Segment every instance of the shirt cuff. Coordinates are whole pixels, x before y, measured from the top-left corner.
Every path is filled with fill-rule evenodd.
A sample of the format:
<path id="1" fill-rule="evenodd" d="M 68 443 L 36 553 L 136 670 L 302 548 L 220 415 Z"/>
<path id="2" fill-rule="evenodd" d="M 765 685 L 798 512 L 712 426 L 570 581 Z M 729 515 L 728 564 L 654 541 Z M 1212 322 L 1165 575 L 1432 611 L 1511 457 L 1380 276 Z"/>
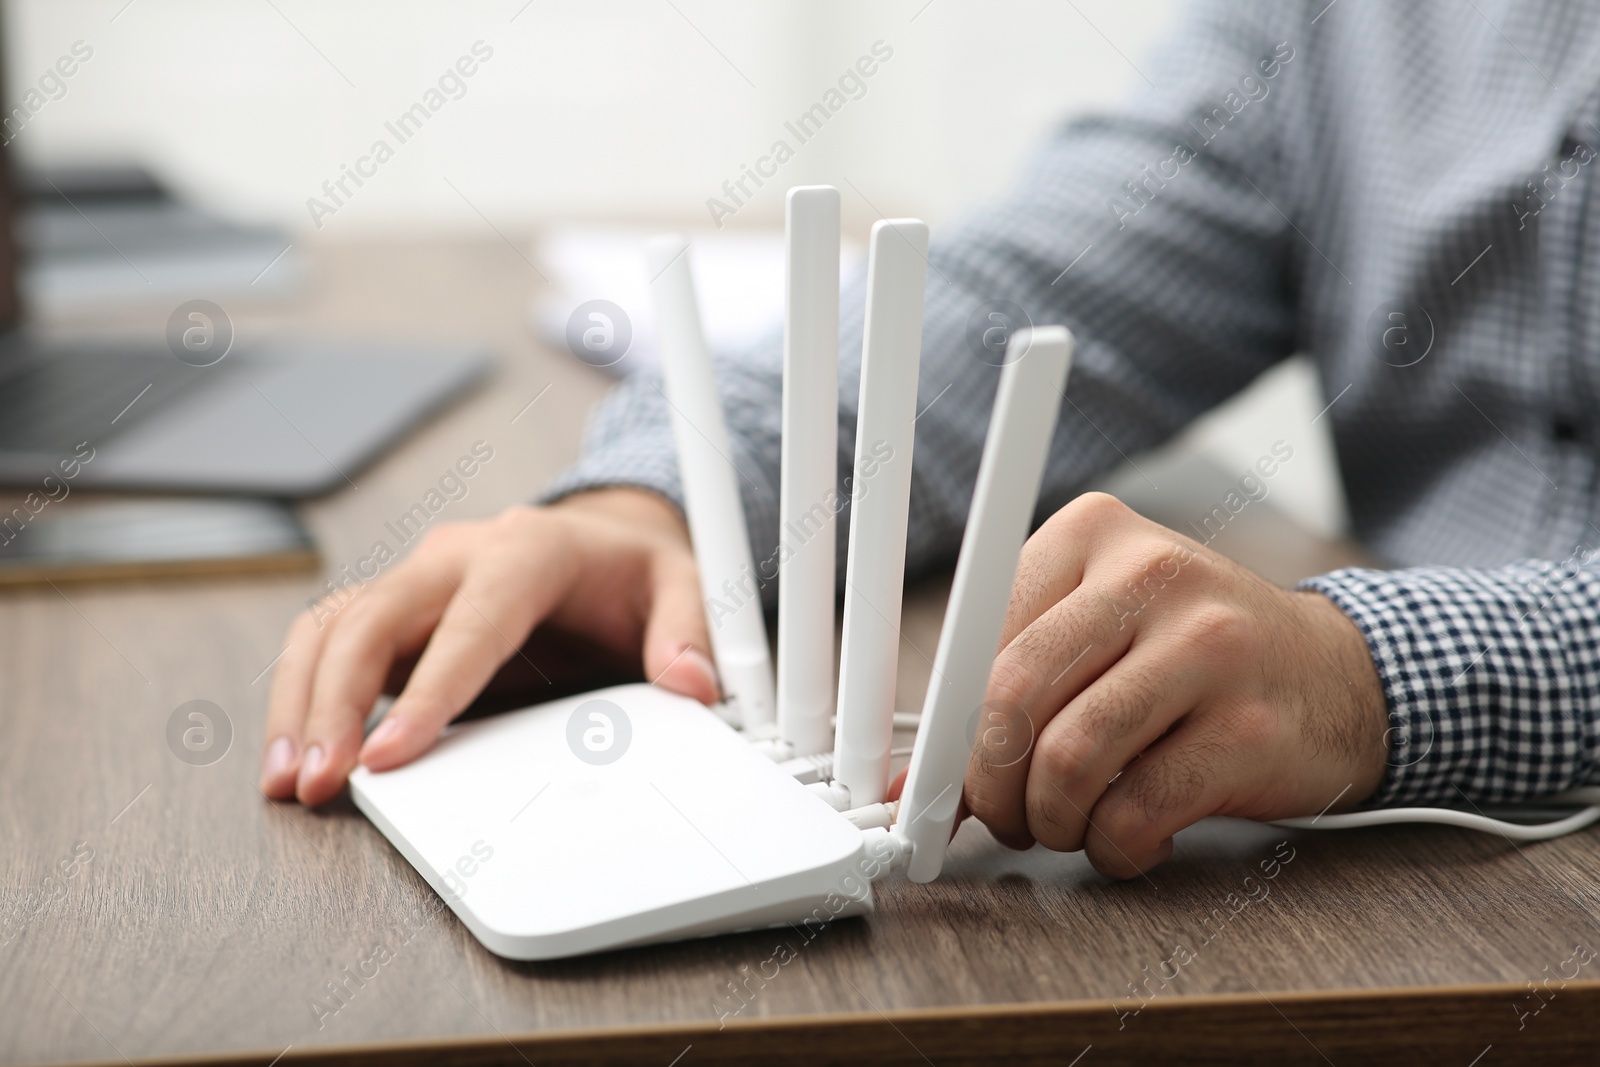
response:
<path id="1" fill-rule="evenodd" d="M 1570 631 L 1594 629 L 1590 598 L 1563 588 L 1552 564 L 1531 562 L 1493 570 L 1436 567 L 1394 571 L 1344 569 L 1306 580 L 1297 586 L 1324 594 L 1356 623 L 1365 639 L 1383 687 L 1390 717 L 1388 770 L 1369 806 L 1521 800 L 1549 795 L 1581 782 L 1594 762 L 1594 670 L 1573 670 Z"/>

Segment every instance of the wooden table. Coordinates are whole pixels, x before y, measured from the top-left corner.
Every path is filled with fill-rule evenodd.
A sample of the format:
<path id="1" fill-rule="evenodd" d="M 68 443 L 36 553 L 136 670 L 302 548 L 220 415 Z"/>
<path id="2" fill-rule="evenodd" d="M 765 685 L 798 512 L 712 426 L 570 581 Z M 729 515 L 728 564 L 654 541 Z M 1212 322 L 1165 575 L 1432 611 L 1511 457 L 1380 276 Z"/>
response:
<path id="1" fill-rule="evenodd" d="M 919 1062 L 1138 1063 L 1158 1056 L 1199 1063 L 1592 1062 L 1600 962 L 1577 963 L 1600 945 L 1600 839 L 1591 833 L 1522 848 L 1493 837 L 1433 827 L 1301 835 L 1243 823 L 1206 823 L 1181 835 L 1174 859 L 1149 876 L 1115 884 L 1095 875 L 1080 855 L 1008 852 L 970 822 L 959 833 L 944 877 L 932 885 L 885 884 L 873 919 L 841 921 L 804 943 L 791 930 L 745 934 L 548 964 L 509 964 L 482 949 L 348 801 L 317 812 L 264 801 L 255 788 L 268 677 L 288 620 L 316 589 L 310 576 L 72 587 L 4 596 L 0 616 L 0 1062 L 61 1061 L 574 1063 Z M 517 252 L 493 239 L 480 243 L 316 247 L 308 292 L 289 309 L 232 307 L 243 338 L 277 325 L 364 336 L 482 338 L 504 361 L 491 385 L 431 423 L 341 492 L 303 508 L 332 569 L 357 558 L 477 440 L 496 454 L 442 518 L 480 517 L 527 496 L 573 456 L 583 416 L 608 385 L 601 375 L 534 344 L 523 317 L 537 278 Z M 1354 558 L 1348 546 L 1319 544 L 1261 505 L 1218 543 L 1282 581 Z M 173 709 L 196 698 L 220 705 L 234 730 L 230 751 L 208 767 L 180 762 L 164 738 Z M 901 706 L 919 700 L 936 634 L 942 585 L 923 582 L 908 599 Z M 158 329 L 167 308 L 92 323 Z M 382 944 L 392 958 L 375 971 L 363 965 Z"/>

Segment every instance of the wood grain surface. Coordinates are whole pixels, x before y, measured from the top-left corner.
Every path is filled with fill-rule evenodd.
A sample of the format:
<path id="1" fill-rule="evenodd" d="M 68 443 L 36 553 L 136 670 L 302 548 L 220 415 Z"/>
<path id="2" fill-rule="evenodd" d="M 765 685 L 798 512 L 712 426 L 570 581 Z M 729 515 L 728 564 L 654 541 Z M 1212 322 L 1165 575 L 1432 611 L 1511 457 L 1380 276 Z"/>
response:
<path id="1" fill-rule="evenodd" d="M 268 678 L 289 620 L 317 591 L 318 577 L 284 575 L 59 587 L 0 594 L 0 1061 L 432 1063 L 985 1063 L 1111 1064 L 1167 1058 L 1199 1063 L 1592 1063 L 1599 974 L 1600 845 L 1592 832 L 1537 846 L 1436 827 L 1303 834 L 1235 822 L 1207 822 L 1180 836 L 1173 860 L 1147 877 L 1114 883 L 1095 875 L 1081 855 L 1009 852 L 970 822 L 958 833 L 944 877 L 931 885 L 883 884 L 875 917 L 837 922 L 806 942 L 793 931 L 750 933 L 545 964 L 507 963 L 484 950 L 346 799 L 317 812 L 265 801 L 255 788 Z M 528 496 L 574 456 L 584 416 L 609 383 L 601 374 L 533 343 L 524 312 L 539 279 L 515 250 L 492 237 L 482 242 L 313 246 L 313 282 L 289 307 L 230 307 L 242 340 L 284 330 L 398 338 L 479 338 L 498 352 L 502 369 L 485 388 L 431 422 L 343 490 L 302 508 L 331 572 L 359 558 L 479 440 L 495 454 L 439 520 L 484 516 Z M 1351 546 L 1316 542 L 1265 505 L 1251 507 L 1217 544 L 1281 582 L 1360 557 Z M 918 706 L 936 637 L 944 583 L 919 581 L 908 596 L 900 706 Z M 192 701 L 210 701 L 232 733 L 223 755 L 204 766 L 180 760 L 168 740 L 170 720 Z M 164 306 L 69 324 L 83 330 L 161 330 Z"/>

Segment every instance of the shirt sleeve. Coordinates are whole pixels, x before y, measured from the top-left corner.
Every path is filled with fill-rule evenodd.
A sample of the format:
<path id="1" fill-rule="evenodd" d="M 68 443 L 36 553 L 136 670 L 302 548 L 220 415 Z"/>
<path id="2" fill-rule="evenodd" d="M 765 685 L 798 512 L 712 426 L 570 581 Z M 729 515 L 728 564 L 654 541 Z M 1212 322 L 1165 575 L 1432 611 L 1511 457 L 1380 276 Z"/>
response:
<path id="1" fill-rule="evenodd" d="M 1043 482 L 1039 513 L 1056 511 L 1094 477 L 1127 456 L 1159 443 L 1295 349 L 1297 263 L 1312 252 L 1289 223 L 1297 197 L 1283 148 L 1283 129 L 1294 126 L 1309 79 L 1308 59 L 1295 52 L 1308 17 L 1293 4 L 1212 2 L 1195 5 L 1162 53 L 1140 66 L 1160 74 L 1161 87 L 1142 91 L 1115 114 L 1086 117 L 1059 128 L 1041 147 L 1008 197 L 935 236 L 930 251 L 906 561 L 912 574 L 950 560 L 959 546 L 1000 368 L 981 340 L 993 314 L 1006 301 L 1033 324 L 1065 323 L 1078 338 L 1074 366 Z M 756 562 L 777 551 L 781 420 L 781 338 L 776 332 L 763 343 L 717 360 L 717 371 Z M 681 500 L 668 409 L 658 374 L 639 372 L 619 385 L 591 421 L 582 457 L 542 495 L 546 501 L 593 486 L 636 485 Z M 839 464 L 841 498 L 854 458 L 865 281 L 857 276 L 841 294 Z M 869 206 L 848 184 L 842 194 Z M 849 523 L 840 521 L 841 550 Z"/>
<path id="2" fill-rule="evenodd" d="M 1390 716 L 1389 767 L 1372 806 L 1420 802 L 1507 801 L 1534 798 L 1597 781 L 1597 743 L 1600 731 L 1600 576 L 1587 569 L 1596 553 L 1581 548 L 1564 562 L 1526 561 L 1495 569 L 1429 567 L 1392 571 L 1348 569 L 1309 579 L 1300 586 L 1322 592 L 1356 622 L 1365 638 L 1383 686 Z"/>

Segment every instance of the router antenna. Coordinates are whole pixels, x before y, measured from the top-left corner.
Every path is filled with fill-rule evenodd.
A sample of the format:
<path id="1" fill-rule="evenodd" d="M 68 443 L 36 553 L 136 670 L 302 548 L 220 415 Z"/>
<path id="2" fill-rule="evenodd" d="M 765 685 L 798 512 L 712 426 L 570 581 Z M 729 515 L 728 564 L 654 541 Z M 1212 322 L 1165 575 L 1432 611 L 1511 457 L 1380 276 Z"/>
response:
<path id="1" fill-rule="evenodd" d="M 840 195 L 831 185 L 790 188 L 786 203 L 787 280 L 784 344 L 780 541 L 789 550 L 779 561 L 777 673 L 777 717 L 779 737 L 791 757 L 827 751 L 831 741 L 834 700 L 834 635 L 838 437 L 838 379 Z"/>
<path id="2" fill-rule="evenodd" d="M 919 220 L 880 220 L 871 231 L 847 574 L 834 771 L 835 783 L 845 789 L 849 808 L 881 803 L 885 798 L 889 770 L 907 530 L 913 439 L 926 277 L 928 226 Z"/>
<path id="3" fill-rule="evenodd" d="M 665 395 L 670 405 L 687 518 L 697 563 L 713 649 L 724 698 L 747 731 L 770 730 L 775 719 L 772 672 L 758 582 L 737 480 L 741 476 L 734 464 L 721 403 L 701 326 L 685 236 L 675 233 L 654 238 L 648 244 L 647 255 L 658 326 Z"/>
<path id="4" fill-rule="evenodd" d="M 907 877 L 916 882 L 932 881 L 940 873 L 971 752 L 976 718 L 980 716 L 1021 549 L 1035 509 L 1046 455 L 1054 430 L 1073 347 L 1072 335 L 1062 326 L 1047 326 L 1015 332 L 1010 340 L 985 445 L 924 708 L 897 817 L 895 833 L 912 846 Z"/>

